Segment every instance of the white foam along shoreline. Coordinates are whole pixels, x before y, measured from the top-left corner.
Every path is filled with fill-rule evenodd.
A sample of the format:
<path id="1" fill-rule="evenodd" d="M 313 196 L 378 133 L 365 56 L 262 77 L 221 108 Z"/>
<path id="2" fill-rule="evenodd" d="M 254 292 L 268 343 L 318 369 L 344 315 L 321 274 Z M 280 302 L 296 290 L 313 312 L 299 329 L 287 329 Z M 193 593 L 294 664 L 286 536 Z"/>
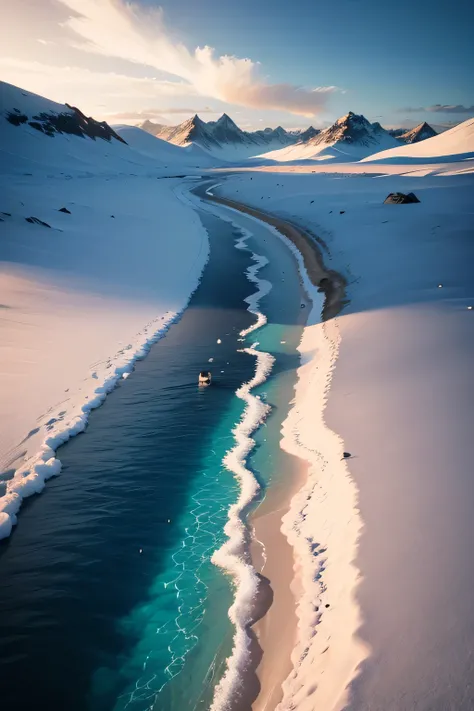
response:
<path id="1" fill-rule="evenodd" d="M 347 689 L 362 662 L 369 655 L 369 650 L 356 635 L 361 623 L 360 611 L 354 596 L 360 573 L 354 564 L 362 523 L 358 509 L 358 490 L 348 471 L 342 439 L 325 424 L 324 413 L 340 343 L 337 318 L 321 323 L 323 298 L 308 276 L 302 255 L 294 244 L 274 227 L 263 222 L 277 237 L 285 242 L 296 258 L 303 285 L 312 305 L 299 347 L 301 365 L 298 369 L 294 403 L 282 427 L 281 447 L 309 464 L 307 482 L 293 498 L 288 513 L 283 517 L 282 530 L 294 550 L 295 572 L 299 579 L 301 591 L 296 610 L 298 619 L 297 640 L 291 658 L 293 669 L 283 685 L 283 699 L 277 707 L 278 711 L 313 711 L 317 707 L 329 711 L 341 711 L 347 700 Z M 245 212 L 245 218 L 262 222 Z M 240 211 L 224 205 L 223 210 Z M 218 185 L 212 185 L 207 192 L 212 195 L 211 190 Z"/>
<path id="2" fill-rule="evenodd" d="M 58 414 L 51 413 L 51 420 L 50 432 L 41 445 L 39 451 L 27 459 L 25 463 L 17 469 L 12 479 L 7 481 L 6 492 L 0 500 L 0 539 L 8 537 L 17 521 L 17 515 L 24 499 L 43 490 L 48 479 L 61 473 L 61 461 L 55 455 L 57 449 L 71 438 L 85 430 L 91 411 L 101 406 L 106 397 L 116 386 L 121 379 L 126 379 L 134 369 L 134 364 L 145 357 L 153 344 L 163 337 L 173 323 L 177 321 L 184 311 L 185 306 L 180 312 L 168 313 L 167 321 L 152 321 L 137 335 L 135 343 L 120 351 L 108 361 L 100 374 L 96 370 L 94 380 L 95 387 L 90 396 L 85 395 L 83 400 L 75 404 L 69 416 L 64 419 Z"/>
<path id="3" fill-rule="evenodd" d="M 189 294 L 180 310 L 172 311 L 147 323 L 131 342 L 101 364 L 97 365 L 91 377 L 86 380 L 82 389 L 68 404 L 68 411 L 64 412 L 64 403 L 60 403 L 48 412 L 49 420 L 46 426 L 48 433 L 36 452 L 28 453 L 23 464 L 17 468 L 12 478 L 6 482 L 6 490 L 4 496 L 0 497 L 0 539 L 9 537 L 24 499 L 43 490 L 48 479 L 61 473 L 61 460 L 55 456 L 58 447 L 86 429 L 90 412 L 102 405 L 106 397 L 117 385 L 121 379 L 126 379 L 133 372 L 135 363 L 146 356 L 152 345 L 165 335 L 173 323 L 179 320 L 202 279 L 202 271 L 197 279 L 190 277 Z M 209 249 L 203 260 L 202 269 L 208 260 Z M 200 228 L 207 235 L 204 227 L 200 224 Z"/>

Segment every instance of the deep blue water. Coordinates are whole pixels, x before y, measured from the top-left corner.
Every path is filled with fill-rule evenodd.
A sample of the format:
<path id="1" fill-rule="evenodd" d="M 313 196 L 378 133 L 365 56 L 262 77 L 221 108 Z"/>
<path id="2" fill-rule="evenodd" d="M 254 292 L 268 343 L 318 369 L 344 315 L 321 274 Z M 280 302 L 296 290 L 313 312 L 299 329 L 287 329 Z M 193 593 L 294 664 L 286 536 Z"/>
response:
<path id="1" fill-rule="evenodd" d="M 48 482 L 45 492 L 25 503 L 15 532 L 0 548 L 0 690 L 3 707 L 13 711 L 40 708 L 97 711 L 189 710 L 208 707 L 214 685 L 231 646 L 232 629 L 226 613 L 232 601 L 232 587 L 228 579 L 210 563 L 210 555 L 223 541 L 228 507 L 237 497 L 237 484 L 221 464 L 225 452 L 233 446 L 232 428 L 244 409 L 234 390 L 253 375 L 255 362 L 252 356 L 240 352 L 239 332 L 255 321 L 244 300 L 254 289 L 244 274 L 251 261 L 249 252 L 234 249 L 235 234 L 228 224 L 206 214 L 203 220 L 210 231 L 211 255 L 200 285 L 183 316 L 138 364 L 133 375 L 109 395 L 104 405 L 92 413 L 87 432 L 71 440 L 57 452 L 63 464 L 62 476 Z M 273 375 L 292 374 L 297 366 L 295 347 L 302 328 L 293 325 L 299 316 L 301 293 L 297 279 L 289 280 L 291 258 L 282 244 L 277 247 L 279 257 L 261 273 L 277 281 L 287 269 L 285 290 L 275 288 L 261 303 L 271 322 L 258 336 L 277 358 Z M 197 373 L 208 366 L 213 372 L 212 388 L 198 389 Z M 275 443 L 283 414 L 274 411 L 268 422 Z M 267 477 L 264 454 L 260 453 L 262 483 Z M 255 251 L 266 252 L 263 237 Z M 260 436 L 257 456 L 267 439 Z"/>

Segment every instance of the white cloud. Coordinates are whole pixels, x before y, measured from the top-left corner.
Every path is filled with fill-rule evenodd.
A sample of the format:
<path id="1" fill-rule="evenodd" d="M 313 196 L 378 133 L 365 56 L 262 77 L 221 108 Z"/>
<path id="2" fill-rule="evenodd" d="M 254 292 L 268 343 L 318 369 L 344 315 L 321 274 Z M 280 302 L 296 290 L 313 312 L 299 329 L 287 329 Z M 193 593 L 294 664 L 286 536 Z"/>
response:
<path id="1" fill-rule="evenodd" d="M 206 46 L 190 51 L 182 44 L 172 40 L 163 23 L 163 15 L 160 9 L 144 9 L 135 4 L 126 4 L 121 0 L 58 0 L 73 13 L 63 25 L 78 37 L 73 46 L 89 53 L 122 59 L 169 73 L 186 82 L 190 92 L 222 101 L 251 108 L 282 110 L 309 117 L 319 113 L 323 108 L 330 93 L 337 91 L 336 87 L 305 88 L 285 83 L 272 84 L 259 77 L 259 65 L 250 59 L 225 55 L 217 57 L 213 48 Z"/>
<path id="2" fill-rule="evenodd" d="M 114 103 L 114 100 L 148 104 L 157 99 L 172 99 L 176 97 L 188 97 L 195 92 L 184 81 L 172 81 L 148 77 L 135 77 L 113 72 L 100 72 L 76 66 L 52 65 L 36 61 L 24 60 L 8 57 L 0 57 L 1 80 L 33 90 L 53 100 L 63 103 L 67 101 L 83 105 L 86 111 L 93 111 L 102 106 L 106 96 L 108 103 Z"/>
<path id="3" fill-rule="evenodd" d="M 146 120 L 154 121 L 160 123 L 168 124 L 174 121 L 182 121 L 184 116 L 188 117 L 197 114 L 211 114 L 217 117 L 220 114 L 210 107 L 196 108 L 198 107 L 166 107 L 162 108 L 148 108 L 137 111 L 120 111 L 116 113 L 105 114 L 107 120 L 112 121 L 122 120 L 125 121 L 142 122 Z"/>

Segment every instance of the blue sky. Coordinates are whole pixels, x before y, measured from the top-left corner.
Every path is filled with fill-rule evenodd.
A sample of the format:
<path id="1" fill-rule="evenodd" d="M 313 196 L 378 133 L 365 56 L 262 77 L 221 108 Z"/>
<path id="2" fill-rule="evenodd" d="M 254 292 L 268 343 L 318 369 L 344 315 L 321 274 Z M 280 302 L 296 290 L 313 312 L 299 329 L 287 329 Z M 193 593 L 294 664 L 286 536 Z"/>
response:
<path id="1" fill-rule="evenodd" d="M 139 4 L 145 15 L 137 11 L 131 20 L 126 5 L 116 0 L 18 0 L 7 16 L 13 29 L 1 44 L 0 71 L 7 81 L 29 83 L 26 87 L 61 101 L 59 94 L 67 89 L 70 102 L 75 81 L 77 98 L 98 115 L 134 121 L 133 115 L 174 124 L 187 117 L 179 110 L 202 111 L 210 119 L 225 110 L 246 128 L 280 124 L 287 126 L 325 125 L 350 109 L 387 125 L 412 125 L 424 119 L 434 124 L 462 121 L 474 114 L 474 40 L 474 3 L 467 0 L 448 1 L 401 0 L 390 2 L 370 0 L 341 0 L 323 3 L 318 0 L 160 0 L 142 0 Z M 212 55 L 196 56 L 195 49 L 206 45 L 214 49 Z M 226 56 L 238 58 L 224 67 L 220 59 Z M 107 90 L 106 74 L 112 77 L 109 84 L 118 88 Z M 70 69 L 67 83 L 64 66 Z"/>

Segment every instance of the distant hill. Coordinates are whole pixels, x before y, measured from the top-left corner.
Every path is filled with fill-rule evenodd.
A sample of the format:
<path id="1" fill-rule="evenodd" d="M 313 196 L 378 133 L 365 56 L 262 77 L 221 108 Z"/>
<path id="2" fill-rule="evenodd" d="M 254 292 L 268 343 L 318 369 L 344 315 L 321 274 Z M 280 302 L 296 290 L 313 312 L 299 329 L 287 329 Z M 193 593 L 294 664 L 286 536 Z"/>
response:
<path id="1" fill-rule="evenodd" d="M 427 122 L 422 122 L 417 126 L 412 129 L 406 131 L 398 136 L 399 140 L 400 140 L 407 144 L 416 143 L 433 137 L 437 135 L 437 133 Z"/>
<path id="2" fill-rule="evenodd" d="M 312 126 L 309 127 L 309 128 L 299 133 L 298 138 L 299 141 L 306 142 L 313 138 L 319 134 L 321 133 L 321 129 L 317 129 Z"/>
<path id="3" fill-rule="evenodd" d="M 387 132 L 393 137 L 398 138 L 404 134 L 408 132 L 409 129 L 403 128 L 396 128 L 394 129 L 387 129 Z"/>
<path id="4" fill-rule="evenodd" d="M 472 160 L 474 156 L 474 117 L 442 133 L 418 142 L 414 142 L 388 150 L 384 150 L 373 155 L 367 157 L 363 160 L 369 161 L 401 163 L 425 163 L 448 162 L 464 160 Z"/>

